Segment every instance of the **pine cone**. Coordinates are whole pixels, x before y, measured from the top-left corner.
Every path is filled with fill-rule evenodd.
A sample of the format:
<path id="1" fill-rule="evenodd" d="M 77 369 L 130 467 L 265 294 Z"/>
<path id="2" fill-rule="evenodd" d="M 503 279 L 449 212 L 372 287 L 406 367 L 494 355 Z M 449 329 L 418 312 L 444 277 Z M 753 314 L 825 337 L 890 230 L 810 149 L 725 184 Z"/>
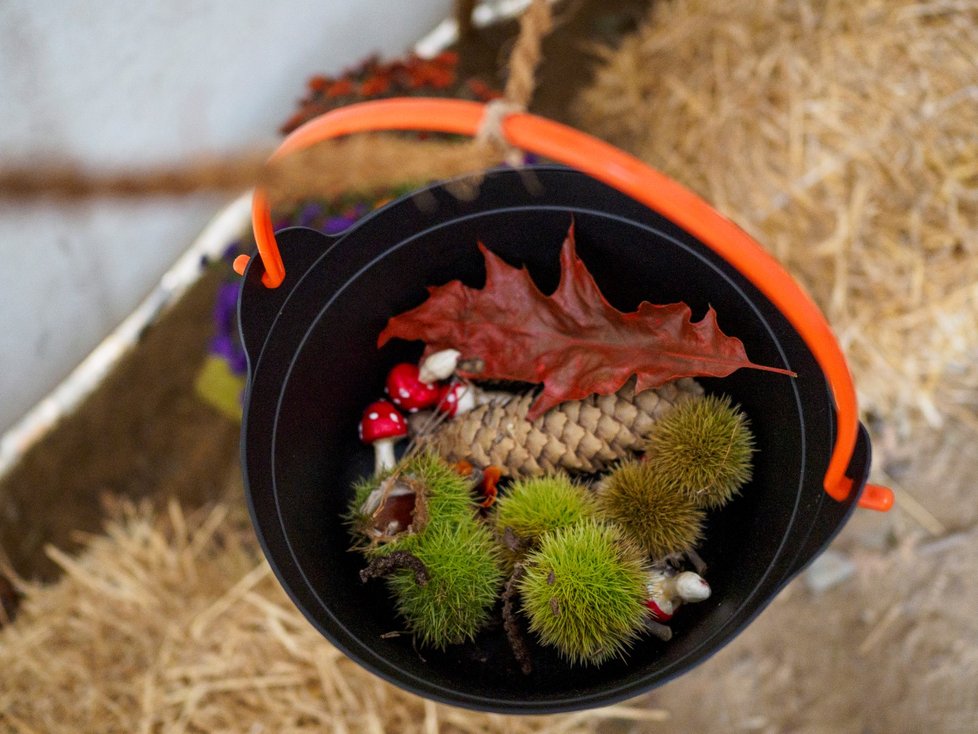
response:
<path id="1" fill-rule="evenodd" d="M 465 460 L 480 468 L 492 465 L 502 468 L 503 475 L 517 477 L 536 476 L 554 472 L 559 469 L 585 473 L 602 472 L 616 462 L 642 449 L 645 439 L 656 421 L 679 402 L 703 393 L 702 387 L 692 379 L 684 378 L 635 395 L 633 379 L 613 395 L 593 395 L 583 400 L 564 402 L 530 423 L 525 417 L 536 395 L 529 393 L 493 400 L 418 437 L 419 446 L 431 449 L 450 462 Z"/>

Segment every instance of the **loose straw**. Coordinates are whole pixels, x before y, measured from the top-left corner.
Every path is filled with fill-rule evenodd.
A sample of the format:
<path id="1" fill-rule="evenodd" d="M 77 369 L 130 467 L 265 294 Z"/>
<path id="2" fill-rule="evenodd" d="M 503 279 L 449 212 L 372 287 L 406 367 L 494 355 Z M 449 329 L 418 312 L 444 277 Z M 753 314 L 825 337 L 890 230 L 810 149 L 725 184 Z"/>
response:
<path id="1" fill-rule="evenodd" d="M 477 713 L 427 701 L 395 687 L 350 661 L 312 627 L 281 590 L 258 548 L 243 505 L 221 505 L 189 515 L 174 501 L 162 512 L 127 506 L 77 559 L 49 548 L 48 552 L 65 572 L 56 584 L 44 586 L 17 581 L 26 597 L 17 621 L 0 632 L 0 730 L 24 732 L 87 732 L 114 733 L 195 731 L 344 732 L 348 734 L 458 732 L 497 734 L 591 734 L 601 722 L 656 722 L 668 719 L 668 712 L 634 703 L 568 715 L 529 717 Z"/>
<path id="2" fill-rule="evenodd" d="M 937 428 L 950 417 L 978 428 L 978 58 L 978 3 L 887 0 L 853 3 L 816 1 L 739 3 L 656 1 L 641 29 L 614 50 L 599 50 L 605 61 L 593 85 L 577 100 L 578 124 L 629 151 L 698 192 L 768 247 L 811 292 L 835 329 L 853 370 L 862 407 L 900 427 L 903 436 L 915 423 Z"/>

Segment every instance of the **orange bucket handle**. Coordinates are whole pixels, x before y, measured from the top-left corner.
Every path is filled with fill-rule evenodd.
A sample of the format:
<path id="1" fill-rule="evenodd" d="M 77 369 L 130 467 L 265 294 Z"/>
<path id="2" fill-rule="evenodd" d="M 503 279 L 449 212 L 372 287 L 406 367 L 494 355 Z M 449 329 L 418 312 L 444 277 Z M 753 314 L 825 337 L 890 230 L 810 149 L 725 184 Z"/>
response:
<path id="1" fill-rule="evenodd" d="M 822 486 L 833 499 L 843 502 L 852 491 L 854 481 L 845 475 L 855 447 L 858 425 L 855 389 L 842 352 L 819 309 L 780 264 L 751 237 L 686 188 L 611 145 L 565 125 L 527 113 L 517 113 L 506 116 L 501 124 L 506 139 L 514 146 L 574 168 L 613 187 L 648 206 L 689 233 L 726 260 L 776 305 L 802 337 L 826 376 L 837 410 L 837 437 Z M 359 103 L 338 109 L 307 122 L 287 136 L 271 157 L 272 161 L 325 140 L 354 133 L 395 130 L 432 132 L 476 136 L 487 108 L 476 102 L 442 99 L 404 98 Z M 275 239 L 267 193 L 261 188 L 255 190 L 252 209 L 254 232 L 265 271 L 262 282 L 271 289 L 280 285 L 286 272 Z M 883 511 L 893 504 L 891 490 L 868 484 L 859 504 Z M 240 274 L 248 262 L 244 255 L 234 264 Z"/>

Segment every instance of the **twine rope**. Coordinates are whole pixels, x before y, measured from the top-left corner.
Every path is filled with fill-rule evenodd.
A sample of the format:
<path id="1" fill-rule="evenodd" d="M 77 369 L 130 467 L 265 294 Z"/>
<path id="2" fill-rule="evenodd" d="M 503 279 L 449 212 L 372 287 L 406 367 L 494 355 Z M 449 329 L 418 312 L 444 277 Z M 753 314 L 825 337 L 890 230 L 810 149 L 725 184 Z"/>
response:
<path id="1" fill-rule="evenodd" d="M 454 177 L 492 165 L 498 161 L 498 153 L 471 143 L 461 144 L 438 141 L 418 141 L 390 134 L 365 134 L 323 142 L 268 164 L 269 151 L 231 155 L 206 162 L 179 165 L 174 167 L 112 173 L 89 172 L 78 166 L 53 163 L 0 170 L 0 199 L 23 201 L 42 199 L 74 201 L 92 198 L 134 199 L 147 197 L 179 196 L 197 192 L 241 191 L 260 184 L 267 189 L 270 199 L 281 205 L 297 202 L 312 193 L 328 198 L 352 191 L 375 191 L 402 181 Z"/>
<path id="2" fill-rule="evenodd" d="M 508 115 L 526 111 L 536 87 L 536 71 L 542 59 L 542 41 L 554 26 L 549 0 L 534 0 L 521 17 L 519 34 L 510 55 L 508 77 L 503 97 L 487 104 L 485 113 L 476 138 L 477 143 L 492 145 L 511 167 L 520 167 L 523 162 L 523 154 L 506 139 L 502 124 Z"/>
<path id="3" fill-rule="evenodd" d="M 500 155 L 508 162 L 519 166 L 523 155 L 506 140 L 501 124 L 507 115 L 526 110 L 536 85 L 536 70 L 542 58 L 542 41 L 553 25 L 548 0 L 534 0 L 521 17 L 519 35 L 509 58 L 509 75 L 503 99 L 490 103 L 475 141 L 461 144 L 433 140 L 419 141 L 388 134 L 364 134 L 338 140 L 327 141 L 269 164 L 270 151 L 241 152 L 201 162 L 118 172 L 93 172 L 73 163 L 53 162 L 0 168 L 0 198 L 19 202 L 41 199 L 72 201 L 91 198 L 138 198 L 185 195 L 197 192 L 243 191 L 258 184 L 266 187 L 272 200 L 279 204 L 296 201 L 312 192 L 327 198 L 351 190 L 375 190 L 408 180 L 451 178 L 483 170 L 499 161 Z M 457 193 L 469 196 L 482 178 L 477 174 Z"/>
<path id="4" fill-rule="evenodd" d="M 509 72 L 503 98 L 508 102 L 526 109 L 529 105 L 536 87 L 536 71 L 542 59 L 542 43 L 545 36 L 552 30 L 553 20 L 549 0 L 534 0 L 521 17 L 519 34 L 509 59 Z"/>

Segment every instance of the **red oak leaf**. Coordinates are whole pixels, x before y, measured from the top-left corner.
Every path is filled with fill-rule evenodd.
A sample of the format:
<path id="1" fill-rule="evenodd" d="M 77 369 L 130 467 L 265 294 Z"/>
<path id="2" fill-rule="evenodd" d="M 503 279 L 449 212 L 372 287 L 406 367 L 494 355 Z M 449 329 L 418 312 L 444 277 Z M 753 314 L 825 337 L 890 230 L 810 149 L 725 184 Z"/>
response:
<path id="1" fill-rule="evenodd" d="M 552 296 L 545 296 L 532 281 L 526 268 L 515 269 L 479 243 L 486 265 L 486 284 L 481 290 L 468 287 L 457 280 L 429 289 L 429 298 L 418 307 L 390 319 L 377 342 L 381 347 L 391 338 L 426 341 L 425 355 L 450 347 L 461 352 L 463 360 L 478 358 L 484 365 L 480 372 L 462 377 L 543 383 L 544 387 L 527 416 L 532 420 L 563 401 L 616 392 L 633 375 L 637 376 L 636 391 L 646 390 L 682 377 L 699 376 L 724 377 L 745 366 L 795 376 L 791 371 L 750 363 L 741 340 L 721 333 L 712 306 L 701 321 L 692 323 L 690 308 L 684 303 L 657 306 L 643 301 L 635 312 L 621 313 L 605 300 L 583 262 L 576 256 L 572 224 L 560 253 L 560 281 Z"/>

